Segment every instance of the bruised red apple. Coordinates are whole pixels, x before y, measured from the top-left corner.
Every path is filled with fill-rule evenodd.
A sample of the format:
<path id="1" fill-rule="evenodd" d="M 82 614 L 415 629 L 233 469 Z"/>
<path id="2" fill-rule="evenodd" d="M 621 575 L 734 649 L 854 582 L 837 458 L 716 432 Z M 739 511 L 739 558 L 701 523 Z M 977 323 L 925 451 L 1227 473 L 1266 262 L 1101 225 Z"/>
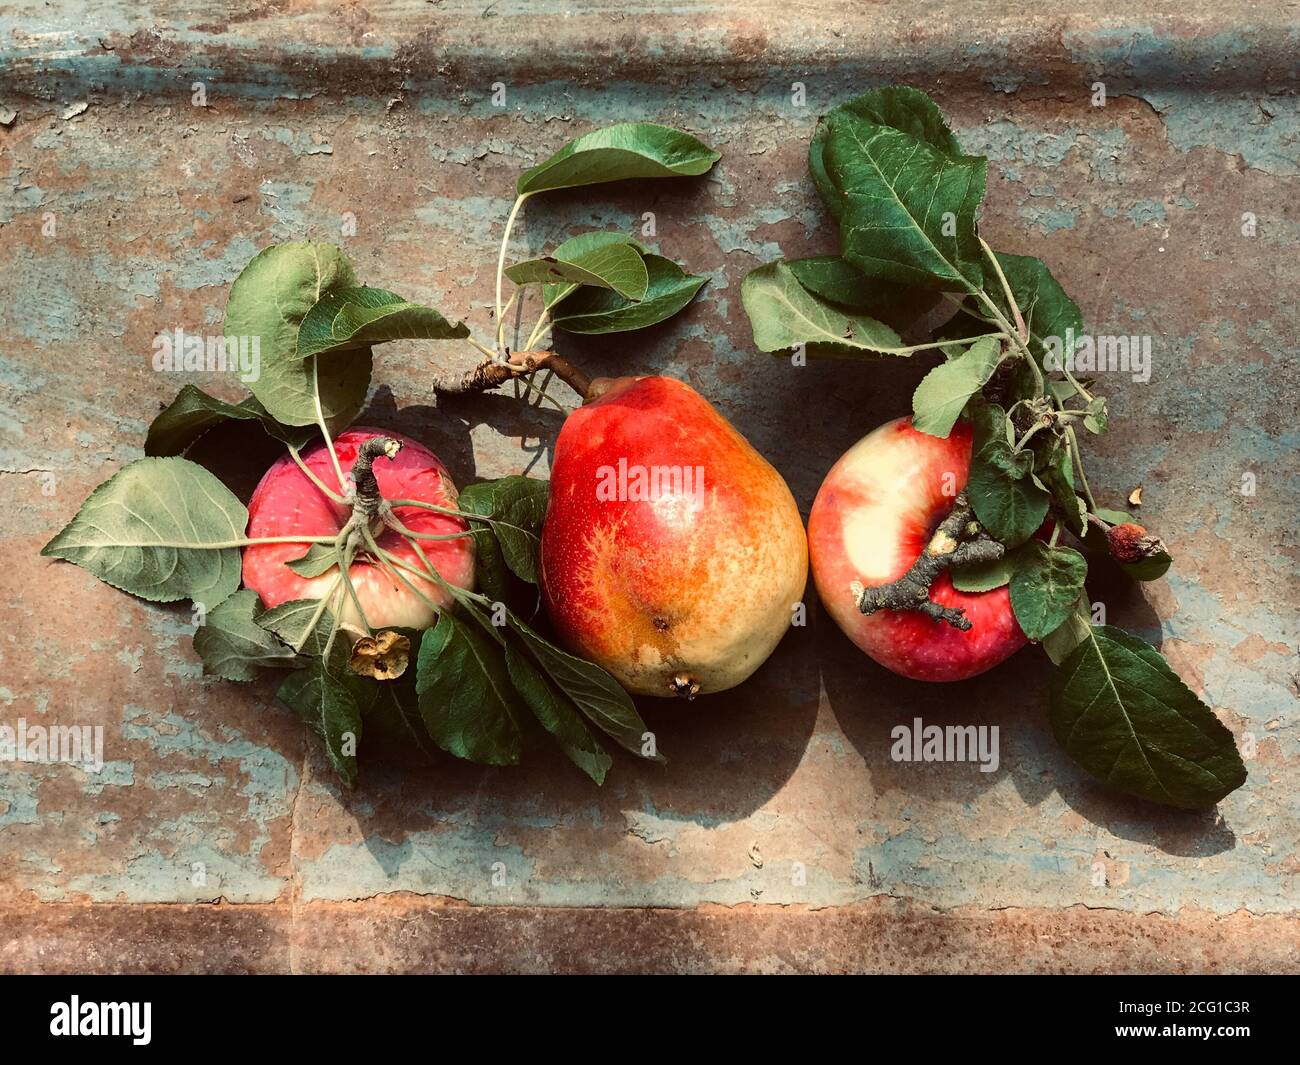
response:
<path id="1" fill-rule="evenodd" d="M 558 437 L 552 466 L 550 499 L 541 540 L 542 583 L 547 610 L 560 638 L 575 652 L 603 666 L 634 694 L 688 696 L 731 688 L 750 676 L 773 650 L 788 627 L 807 580 L 807 544 L 798 509 L 782 477 L 703 397 L 681 381 L 663 377 L 635 377 L 594 381 L 585 404 L 568 417 Z"/>
<path id="2" fill-rule="evenodd" d="M 972 625 L 967 632 L 916 611 L 883 610 L 864 616 L 851 585 L 856 581 L 867 587 L 889 583 L 903 576 L 924 549 L 936 527 L 952 509 L 957 494 L 965 487 L 971 456 L 971 428 L 960 421 L 945 440 L 914 430 L 908 417 L 884 424 L 859 441 L 834 464 L 815 498 L 809 521 L 809 546 L 815 585 L 831 616 L 855 644 L 881 665 L 908 678 L 935 681 L 961 680 L 998 665 L 1027 642 L 1013 614 L 1007 586 L 979 593 L 957 591 L 945 571 L 932 584 L 930 598 L 945 607 L 961 608 Z"/>
<path id="3" fill-rule="evenodd" d="M 248 537 L 337 535 L 352 514 L 352 507 L 334 502 L 286 455 L 273 464 L 263 477 L 249 503 Z M 363 442 L 373 437 L 393 438 L 403 445 L 392 460 L 381 456 L 372 467 L 383 499 L 408 499 L 455 509 L 458 493 L 444 465 L 432 452 L 415 441 L 396 433 L 354 426 L 335 440 L 335 451 L 344 473 L 351 469 Z M 246 546 L 243 557 L 244 584 L 257 592 L 268 610 L 290 600 L 321 599 L 339 577 L 337 566 L 312 579 L 298 575 L 285 564 L 306 554 L 309 544 L 280 543 Z M 433 609 L 405 585 L 375 563 L 357 559 L 348 570 L 370 627 L 427 629 L 436 618 Z M 474 555 L 471 537 L 419 541 L 424 554 L 447 583 L 471 589 L 474 576 Z M 396 517 L 414 532 L 437 535 L 455 534 L 468 528 L 463 519 L 407 505 L 395 508 Z M 424 568 L 422 560 L 404 537 L 385 527 L 375 533 L 379 546 L 416 570 Z M 302 454 L 303 462 L 321 482 L 338 492 L 338 477 L 323 442 Z M 403 575 L 435 605 L 449 606 L 450 596 L 436 583 L 402 570 Z M 339 614 L 342 623 L 355 628 L 361 624 L 354 605 L 346 593 Z"/>

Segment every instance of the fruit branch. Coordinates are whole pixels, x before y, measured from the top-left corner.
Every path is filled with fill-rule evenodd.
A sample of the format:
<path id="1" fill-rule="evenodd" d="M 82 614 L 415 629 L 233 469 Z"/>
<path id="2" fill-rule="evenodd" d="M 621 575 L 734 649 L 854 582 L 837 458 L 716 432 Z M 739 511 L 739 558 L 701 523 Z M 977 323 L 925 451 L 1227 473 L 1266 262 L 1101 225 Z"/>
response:
<path id="1" fill-rule="evenodd" d="M 511 379 L 518 379 L 542 370 L 549 370 L 566 383 L 585 401 L 588 397 L 592 382 L 591 378 L 570 361 L 552 352 L 544 351 L 516 351 L 508 354 L 506 363 L 488 358 L 454 381 L 435 384 L 435 391 L 445 394 L 459 394 L 485 391 L 498 387 Z"/>
<path id="2" fill-rule="evenodd" d="M 996 561 L 1005 555 L 1005 546 L 988 535 L 975 516 L 964 492 L 957 496 L 953 509 L 935 531 L 925 549 L 903 576 L 889 584 L 867 587 L 854 580 L 850 586 L 860 612 L 867 615 L 882 609 L 918 611 L 963 631 L 967 631 L 972 627 L 962 608 L 945 607 L 929 597 L 932 584 L 939 574 L 950 567 Z"/>

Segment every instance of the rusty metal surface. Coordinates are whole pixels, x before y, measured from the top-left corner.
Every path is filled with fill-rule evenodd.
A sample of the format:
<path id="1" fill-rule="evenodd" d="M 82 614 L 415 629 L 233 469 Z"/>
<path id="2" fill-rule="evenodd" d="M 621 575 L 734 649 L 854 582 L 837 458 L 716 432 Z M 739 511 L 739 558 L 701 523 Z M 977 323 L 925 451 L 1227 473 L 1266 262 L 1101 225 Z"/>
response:
<path id="1" fill-rule="evenodd" d="M 478 968 L 470 946 L 501 968 L 931 970 L 938 964 L 1002 970 L 1300 969 L 1300 754 L 1297 750 L 1297 266 L 1300 135 L 1292 10 L 1179 4 L 1177 14 L 1028 16 L 1003 4 L 863 7 L 586 5 L 539 25 L 542 6 L 446 3 L 365 8 L 105 5 L 92 28 L 78 5 L 0 4 L 0 107 L 18 111 L 0 135 L 0 611 L 0 721 L 104 725 L 106 767 L 96 776 L 66 765 L 0 764 L 0 969 L 75 969 L 95 927 L 94 967 L 286 970 Z M 538 250 L 578 227 L 632 227 L 653 210 L 661 249 L 712 280 L 686 315 L 631 340 L 565 342 L 587 369 L 674 373 L 704 392 L 785 475 L 805 514 L 825 470 L 866 429 L 903 412 L 927 365 L 792 367 L 754 352 L 737 293 L 741 277 L 760 261 L 828 250 L 833 240 L 803 166 L 816 115 L 855 91 L 890 79 L 931 90 L 968 148 L 991 158 L 982 229 L 994 246 L 1045 258 L 1097 332 L 1155 335 L 1151 382 L 1111 381 L 1113 431 L 1092 446 L 1095 480 L 1118 493 L 1145 484 L 1144 514 L 1177 559 L 1168 578 L 1142 589 L 1099 588 L 1112 620 L 1152 639 L 1238 736 L 1254 738 L 1248 783 L 1209 814 L 1170 812 L 1107 795 L 1059 752 L 1046 723 L 1047 664 L 1031 650 L 984 677 L 940 690 L 892 677 L 858 654 L 818 610 L 743 688 L 688 705 L 643 704 L 670 762 L 665 770 L 620 760 L 599 791 L 547 751 L 518 771 L 371 761 L 349 795 L 267 684 L 236 685 L 200 677 L 187 611 L 144 605 L 36 552 L 103 477 L 138 456 L 149 419 L 187 381 L 234 398 L 236 380 L 153 372 L 150 342 L 160 330 L 217 331 L 228 283 L 266 242 L 306 238 L 342 242 L 364 279 L 485 323 L 499 233 L 517 172 L 592 125 L 637 117 L 688 127 L 725 153 L 708 179 L 533 200 L 516 250 Z M 430 367 L 470 366 L 474 354 L 407 344 L 383 350 L 365 423 L 388 425 L 428 442 L 462 482 L 526 470 L 543 476 L 558 420 L 506 396 L 436 402 Z M 913 719 L 1001 726 L 1000 769 L 891 762 L 888 731 Z M 243 488 L 264 455 L 224 456 Z M 193 82 L 204 81 L 210 107 L 191 107 Z M 571 955 L 575 936 L 597 944 L 590 958 Z M 1088 101 L 1096 80 L 1109 90 L 1104 109 Z M 507 85 L 507 108 L 491 105 L 493 82 Z M 792 82 L 807 85 L 807 107 L 791 104 Z"/>

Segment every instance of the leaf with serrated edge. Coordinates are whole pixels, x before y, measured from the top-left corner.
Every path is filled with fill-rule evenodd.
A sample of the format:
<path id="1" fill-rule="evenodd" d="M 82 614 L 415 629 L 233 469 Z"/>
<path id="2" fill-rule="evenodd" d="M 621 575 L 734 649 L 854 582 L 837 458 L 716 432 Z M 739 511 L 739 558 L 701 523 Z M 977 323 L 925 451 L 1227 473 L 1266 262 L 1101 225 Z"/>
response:
<path id="1" fill-rule="evenodd" d="M 796 260 L 785 260 L 787 266 L 804 288 L 821 299 L 855 309 L 875 312 L 892 307 L 905 297 L 908 288 L 867 276 L 855 266 L 839 256 L 821 256 Z"/>
<path id="2" fill-rule="evenodd" d="M 755 269 L 744 278 L 741 288 L 742 302 L 750 321 L 756 347 L 763 352 L 782 352 L 804 343 L 809 354 L 836 358 L 868 358 L 884 355 L 905 355 L 911 353 L 891 328 L 866 316 L 849 313 L 807 291 L 784 262 L 778 261 Z"/>
<path id="3" fill-rule="evenodd" d="M 508 642 L 505 653 L 508 672 L 516 690 L 542 726 L 555 740 L 570 760 L 599 785 L 603 780 L 613 761 L 591 734 L 582 717 L 573 706 L 518 648 Z"/>
<path id="4" fill-rule="evenodd" d="M 1078 552 L 1066 547 L 1051 547 L 1042 541 L 1030 539 L 1018 552 L 1015 572 L 1010 582 L 1010 600 L 1017 620 L 1027 637 L 1037 640 L 1049 635 L 1068 619 L 1083 588 L 1088 569 L 1086 560 Z"/>
<path id="5" fill-rule="evenodd" d="M 554 189 L 569 188 L 625 179 L 700 175 L 708 171 L 721 156 L 686 132 L 651 123 L 622 123 L 591 132 L 571 141 L 544 162 L 524 173 L 517 182 L 517 193 L 521 195 Z"/>
<path id="6" fill-rule="evenodd" d="M 891 127 L 926 143 L 943 154 L 956 158 L 961 156 L 961 149 L 937 105 L 922 91 L 906 86 L 887 86 L 866 92 L 840 105 L 819 121 L 809 149 L 809 168 L 820 196 L 834 217 L 838 218 L 842 211 L 842 201 L 838 191 L 826 172 L 822 156 L 829 118 L 836 115 L 848 114 L 868 123 Z"/>
<path id="7" fill-rule="evenodd" d="M 1052 683 L 1051 717 L 1054 734 L 1070 756 L 1107 786 L 1130 795 L 1179 808 L 1197 809 L 1211 806 L 1245 782 L 1246 772 L 1232 734 L 1184 683 L 1155 648 L 1118 628 L 1095 625 L 1061 668 Z"/>
<path id="8" fill-rule="evenodd" d="M 248 516 L 243 504 L 208 470 L 183 458 L 144 458 L 125 467 L 93 491 L 70 523 L 42 549 L 41 555 L 72 561 L 112 586 L 156 603 L 188 599 L 215 606 L 234 592 L 240 583 L 241 555 L 239 546 L 213 547 L 244 539 Z"/>
<path id="9" fill-rule="evenodd" d="M 202 659 L 204 672 L 231 681 L 244 682 L 254 680 L 260 668 L 285 668 L 295 664 L 295 653 L 255 620 L 262 610 L 257 591 L 242 589 L 234 593 L 206 614 L 193 639 L 195 649 Z"/>
<path id="10" fill-rule="evenodd" d="M 966 492 L 976 516 L 992 536 L 1011 548 L 1027 540 L 1040 526 L 1047 515 L 1049 496 L 1027 479 L 1033 460 L 1032 451 L 1014 453 L 1006 441 L 1006 416 L 999 406 L 980 402 L 973 406 L 974 436 Z"/>
<path id="11" fill-rule="evenodd" d="M 971 396 L 982 390 L 1003 358 L 1001 343 L 995 338 L 986 338 L 977 341 L 959 356 L 936 367 L 923 378 L 913 395 L 913 428 L 932 436 L 946 438 L 956 423 Z"/>
<path id="12" fill-rule="evenodd" d="M 434 628 L 425 632 L 419 646 L 416 683 L 421 715 L 434 742 L 449 754 L 482 764 L 511 765 L 519 763 L 522 746 L 520 722 L 527 711 L 510 680 L 500 647 L 444 610 Z"/>
<path id="13" fill-rule="evenodd" d="M 827 117 L 823 158 L 827 175 L 844 199 L 840 219 L 842 255 L 870 276 L 919 287 L 971 291 L 984 283 L 982 255 L 975 227 L 975 217 L 984 193 L 986 161 L 981 157 L 951 157 L 891 127 L 870 124 L 846 113 Z"/>

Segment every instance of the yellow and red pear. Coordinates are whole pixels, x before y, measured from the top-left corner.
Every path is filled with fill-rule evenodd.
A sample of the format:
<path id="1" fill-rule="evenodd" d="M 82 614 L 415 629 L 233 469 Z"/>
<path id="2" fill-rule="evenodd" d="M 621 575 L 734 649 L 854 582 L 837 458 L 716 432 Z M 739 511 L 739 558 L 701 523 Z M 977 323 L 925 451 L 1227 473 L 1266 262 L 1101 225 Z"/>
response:
<path id="1" fill-rule="evenodd" d="M 541 539 L 542 586 L 547 610 L 559 637 L 570 649 L 607 669 L 630 693 L 690 696 L 732 688 L 750 676 L 772 652 L 789 625 L 807 582 L 807 543 L 798 509 L 782 477 L 716 409 L 690 386 L 669 377 L 649 376 L 595 380 L 585 404 L 568 417 L 556 442 L 548 509 Z"/>

